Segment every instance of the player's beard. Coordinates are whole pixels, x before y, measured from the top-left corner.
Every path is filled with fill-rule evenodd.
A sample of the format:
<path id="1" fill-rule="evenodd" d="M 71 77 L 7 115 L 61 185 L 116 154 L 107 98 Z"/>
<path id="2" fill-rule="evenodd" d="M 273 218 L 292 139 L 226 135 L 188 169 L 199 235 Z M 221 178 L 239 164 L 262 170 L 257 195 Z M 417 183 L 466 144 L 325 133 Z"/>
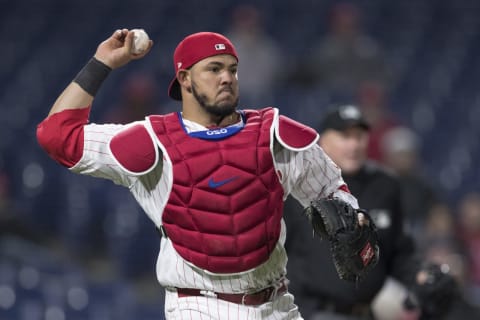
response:
<path id="1" fill-rule="evenodd" d="M 207 95 L 199 93 L 196 89 L 196 85 L 192 82 L 191 91 L 192 89 L 192 94 L 202 108 L 207 112 L 217 117 L 222 118 L 231 114 L 234 113 L 238 105 L 238 101 L 239 101 L 238 97 L 231 103 L 214 104 L 210 104 L 206 101 L 208 100 Z"/>

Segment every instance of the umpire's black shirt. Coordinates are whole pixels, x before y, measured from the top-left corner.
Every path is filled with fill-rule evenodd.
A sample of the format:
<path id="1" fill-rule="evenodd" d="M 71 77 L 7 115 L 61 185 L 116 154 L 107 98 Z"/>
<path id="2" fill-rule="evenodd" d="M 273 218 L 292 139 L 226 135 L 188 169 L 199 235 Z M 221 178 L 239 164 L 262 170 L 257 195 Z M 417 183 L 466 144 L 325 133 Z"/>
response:
<path id="1" fill-rule="evenodd" d="M 286 247 L 289 255 L 288 276 L 291 280 L 290 290 L 295 296 L 295 300 L 306 319 L 316 309 L 321 309 L 325 303 L 354 304 L 369 304 L 382 287 L 387 276 L 391 276 L 402 282 L 407 284 L 411 282 L 417 269 L 417 265 L 413 256 L 414 248 L 412 239 L 404 234 L 401 202 L 400 185 L 394 176 L 373 162 L 368 162 L 356 175 L 343 177 L 353 195 L 358 199 L 360 207 L 366 209 L 375 222 L 379 236 L 380 252 L 380 258 L 377 265 L 364 280 L 357 284 L 352 283 L 339 279 L 338 275 L 333 264 L 328 242 L 312 236 L 312 229 L 309 223 L 302 213 L 303 210 L 295 199 L 288 199 L 285 205 L 285 219 L 287 227 L 287 240 Z"/>

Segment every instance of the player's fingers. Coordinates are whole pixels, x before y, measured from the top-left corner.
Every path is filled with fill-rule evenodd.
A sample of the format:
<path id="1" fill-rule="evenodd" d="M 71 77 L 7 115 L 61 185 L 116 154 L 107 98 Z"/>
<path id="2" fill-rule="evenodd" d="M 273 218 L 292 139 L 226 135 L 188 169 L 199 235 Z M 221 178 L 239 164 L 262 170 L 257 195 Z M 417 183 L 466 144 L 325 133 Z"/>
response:
<path id="1" fill-rule="evenodd" d="M 124 33 L 122 29 L 117 29 L 112 35 L 113 38 L 117 40 L 122 40 L 124 37 Z"/>
<path id="2" fill-rule="evenodd" d="M 127 52 L 131 52 L 133 44 L 134 38 L 134 33 L 130 31 L 127 30 L 125 36 L 124 42 Z"/>
<path id="3" fill-rule="evenodd" d="M 116 29 L 112 35 L 112 37 L 117 39 L 121 36 L 121 32 L 122 33 L 120 29 L 117 29 L 117 31 Z"/>

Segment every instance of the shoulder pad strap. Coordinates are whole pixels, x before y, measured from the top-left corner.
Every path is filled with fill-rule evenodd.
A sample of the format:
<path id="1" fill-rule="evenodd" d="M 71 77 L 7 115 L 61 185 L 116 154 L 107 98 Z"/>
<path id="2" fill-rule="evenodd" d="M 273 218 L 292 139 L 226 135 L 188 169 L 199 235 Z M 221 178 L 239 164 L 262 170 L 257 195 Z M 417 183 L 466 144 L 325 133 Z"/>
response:
<path id="1" fill-rule="evenodd" d="M 317 142 L 319 138 L 319 134 L 312 128 L 298 122 L 285 116 L 279 115 L 278 120 L 274 122 L 275 130 L 275 134 L 276 138 L 280 143 L 284 147 L 291 150 L 296 151 L 300 151 L 308 149 L 312 146 Z"/>
<path id="2" fill-rule="evenodd" d="M 118 133 L 110 140 L 109 147 L 112 156 L 120 167 L 127 172 L 133 175 L 142 175 L 147 173 L 156 166 L 159 157 L 159 153 L 153 140 L 145 126 L 139 123 L 128 127 Z"/>

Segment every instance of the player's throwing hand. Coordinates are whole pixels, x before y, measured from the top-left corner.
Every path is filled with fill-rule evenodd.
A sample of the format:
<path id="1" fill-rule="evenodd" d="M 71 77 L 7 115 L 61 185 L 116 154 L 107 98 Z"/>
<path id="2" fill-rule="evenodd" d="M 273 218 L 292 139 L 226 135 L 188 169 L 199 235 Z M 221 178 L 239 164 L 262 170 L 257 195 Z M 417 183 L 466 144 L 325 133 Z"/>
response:
<path id="1" fill-rule="evenodd" d="M 153 41 L 149 40 L 147 49 L 141 53 L 135 54 L 132 49 L 135 34 L 127 29 L 117 29 L 112 35 L 112 36 L 104 41 L 99 45 L 94 57 L 112 69 L 118 68 L 126 64 L 132 60 L 143 58 L 150 50 L 153 45 Z"/>

